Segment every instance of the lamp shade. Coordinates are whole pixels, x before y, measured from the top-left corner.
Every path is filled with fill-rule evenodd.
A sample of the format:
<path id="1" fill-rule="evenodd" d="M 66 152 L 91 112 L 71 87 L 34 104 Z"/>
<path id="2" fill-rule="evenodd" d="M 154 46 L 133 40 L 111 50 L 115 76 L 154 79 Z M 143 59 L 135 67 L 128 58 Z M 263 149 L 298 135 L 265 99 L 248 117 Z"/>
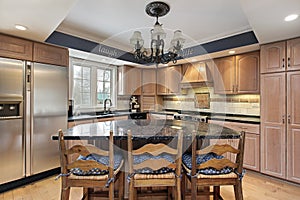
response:
<path id="1" fill-rule="evenodd" d="M 144 41 L 143 39 L 140 31 L 134 31 L 134 32 L 131 38 L 130 39 L 130 43 L 135 46 L 136 45 L 138 44 L 140 48 L 144 45 Z"/>
<path id="2" fill-rule="evenodd" d="M 160 39 L 164 39 L 166 38 L 166 34 L 164 30 L 163 29 L 161 24 L 155 24 L 154 27 L 151 32 L 151 36 L 152 40 L 157 40 L 158 38 Z"/>
<path id="3" fill-rule="evenodd" d="M 178 45 L 183 46 L 183 45 L 185 41 L 184 37 L 183 36 L 181 31 L 180 30 L 176 30 L 175 32 L 174 30 L 174 36 L 172 40 L 171 41 L 171 46 L 174 47 Z"/>

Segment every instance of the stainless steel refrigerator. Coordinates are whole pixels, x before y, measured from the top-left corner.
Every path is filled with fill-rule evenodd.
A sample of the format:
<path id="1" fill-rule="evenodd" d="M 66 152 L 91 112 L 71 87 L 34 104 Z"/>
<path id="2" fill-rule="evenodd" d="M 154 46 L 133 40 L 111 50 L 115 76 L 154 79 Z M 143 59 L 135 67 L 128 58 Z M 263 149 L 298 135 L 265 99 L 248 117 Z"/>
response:
<path id="1" fill-rule="evenodd" d="M 67 123 L 68 75 L 66 67 L 37 63 L 33 63 L 11 59 L 0 58 L 0 158 L 1 162 L 0 167 L 1 174 L 0 179 L 0 184 L 6 183 L 15 180 L 43 172 L 54 168 L 59 167 L 59 154 L 57 142 L 51 140 L 51 135 L 57 132 L 58 129 L 67 129 Z M 17 109 L 13 112 L 9 110 L 14 107 Z M 3 108 L 3 112 L 1 112 L 1 104 Z"/>

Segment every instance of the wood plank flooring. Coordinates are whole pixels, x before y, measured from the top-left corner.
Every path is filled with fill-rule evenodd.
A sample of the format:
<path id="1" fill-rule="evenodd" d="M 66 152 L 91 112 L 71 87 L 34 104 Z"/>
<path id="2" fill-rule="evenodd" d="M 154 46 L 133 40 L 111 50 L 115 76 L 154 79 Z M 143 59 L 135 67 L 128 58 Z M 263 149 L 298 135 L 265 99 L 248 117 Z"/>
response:
<path id="1" fill-rule="evenodd" d="M 248 170 L 243 180 L 244 200 L 283 200 L 300 199 L 300 184 L 294 184 L 284 181 L 280 180 L 256 173 L 252 172 Z M 0 194 L 0 200 L 58 200 L 60 193 L 60 181 L 55 181 L 53 176 L 48 178 L 7 192 Z M 221 188 L 221 194 L 225 200 L 233 200 L 234 196 L 232 186 L 226 186 Z M 82 191 L 80 188 L 72 188 L 71 193 L 71 200 L 77 200 L 81 199 Z"/>

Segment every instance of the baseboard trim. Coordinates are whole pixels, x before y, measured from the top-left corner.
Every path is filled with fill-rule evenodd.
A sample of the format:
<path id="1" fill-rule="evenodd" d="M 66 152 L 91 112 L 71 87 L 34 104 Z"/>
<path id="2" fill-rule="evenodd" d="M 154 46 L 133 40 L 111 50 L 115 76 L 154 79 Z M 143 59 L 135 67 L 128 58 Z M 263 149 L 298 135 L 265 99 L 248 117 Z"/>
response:
<path id="1" fill-rule="evenodd" d="M 57 174 L 61 173 L 60 172 L 60 167 L 59 167 L 41 173 L 30 176 L 20 179 L 10 182 L 3 184 L 0 185 L 0 193 L 1 193 L 17 188 L 31 183 L 48 177 Z"/>

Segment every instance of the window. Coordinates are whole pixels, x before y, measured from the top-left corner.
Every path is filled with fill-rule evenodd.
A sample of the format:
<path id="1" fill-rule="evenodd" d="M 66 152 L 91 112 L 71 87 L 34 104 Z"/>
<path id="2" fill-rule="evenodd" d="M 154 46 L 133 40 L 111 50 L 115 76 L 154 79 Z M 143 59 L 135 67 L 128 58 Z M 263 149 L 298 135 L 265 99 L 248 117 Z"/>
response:
<path id="1" fill-rule="evenodd" d="M 98 62 L 83 60 L 75 58 L 71 58 L 70 79 L 70 88 L 71 93 L 70 95 L 74 101 L 75 110 L 85 110 L 99 108 L 103 109 L 104 99 L 111 99 L 114 107 L 116 97 L 115 91 L 116 81 L 116 66 L 109 65 Z"/>
<path id="2" fill-rule="evenodd" d="M 105 99 L 110 99 L 111 97 L 111 70 L 103 69 L 99 69 L 98 67 L 97 72 L 97 104 L 103 104 Z"/>
<path id="3" fill-rule="evenodd" d="M 73 98 L 77 105 L 91 105 L 91 69 L 90 67 L 86 67 L 75 65 L 73 67 Z"/>

